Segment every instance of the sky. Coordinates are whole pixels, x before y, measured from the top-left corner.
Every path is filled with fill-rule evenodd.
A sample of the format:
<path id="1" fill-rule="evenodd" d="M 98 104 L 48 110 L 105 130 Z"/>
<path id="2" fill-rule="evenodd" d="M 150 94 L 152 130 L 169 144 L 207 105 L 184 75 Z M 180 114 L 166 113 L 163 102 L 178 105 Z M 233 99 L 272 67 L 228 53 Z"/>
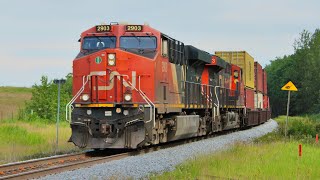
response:
<path id="1" fill-rule="evenodd" d="M 126 22 L 130 24 L 142 24 L 147 23 L 152 27 L 176 39 L 211 53 L 221 50 L 245 50 L 255 58 L 263 67 L 276 58 L 294 53 L 293 43 L 304 29 L 314 33 L 315 28 L 320 28 L 320 0 L 270 0 L 266 1 L 258 0 L 199 0 L 195 1 L 181 0 L 138 0 L 128 1 L 122 0 L 118 1 L 100 0 L 93 1 L 71 0 L 51 0 L 30 0 L 26 1 L 16 0 L 0 0 L 0 86 L 21 86 L 30 87 L 35 84 L 39 84 L 42 75 L 48 76 L 49 79 L 62 78 L 72 71 L 72 62 L 79 51 L 79 39 L 81 32 L 101 23 L 120 22 Z"/>

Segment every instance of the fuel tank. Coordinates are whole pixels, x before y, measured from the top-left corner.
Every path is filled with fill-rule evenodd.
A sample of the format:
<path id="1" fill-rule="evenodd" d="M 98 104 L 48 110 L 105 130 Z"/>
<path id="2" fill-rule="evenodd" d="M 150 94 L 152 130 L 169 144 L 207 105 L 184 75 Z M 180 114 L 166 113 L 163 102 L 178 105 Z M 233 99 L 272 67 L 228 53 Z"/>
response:
<path id="1" fill-rule="evenodd" d="M 169 132 L 168 136 L 168 140 L 171 141 L 175 140 L 188 138 L 197 136 L 198 131 L 199 127 L 199 123 L 200 119 L 199 115 L 187 115 L 183 116 L 175 116 L 174 123 L 174 125 Z"/>

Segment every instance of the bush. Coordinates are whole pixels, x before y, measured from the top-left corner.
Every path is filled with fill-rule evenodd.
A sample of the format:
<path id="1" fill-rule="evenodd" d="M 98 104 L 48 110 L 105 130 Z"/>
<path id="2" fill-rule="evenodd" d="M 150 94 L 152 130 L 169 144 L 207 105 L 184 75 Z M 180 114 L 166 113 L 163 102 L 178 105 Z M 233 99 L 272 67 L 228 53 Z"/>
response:
<path id="1" fill-rule="evenodd" d="M 309 115 L 305 116 L 289 117 L 288 122 L 288 134 L 287 134 L 290 139 L 296 140 L 303 141 L 307 143 L 313 143 L 315 139 L 316 134 L 320 134 L 320 120 L 319 115 Z M 279 126 L 277 131 L 260 138 L 260 140 L 265 141 L 270 141 L 284 138 L 285 134 L 285 126 L 286 116 L 281 116 L 275 119 L 278 122 Z"/>
<path id="2" fill-rule="evenodd" d="M 57 105 L 58 85 L 53 83 L 53 81 L 49 81 L 47 76 L 42 76 L 40 85 L 35 84 L 32 89 L 32 96 L 31 100 L 26 103 L 26 107 L 23 113 L 21 111 L 19 114 L 19 119 L 24 120 L 34 121 L 39 119 L 44 120 L 51 122 L 55 122 L 57 115 Z M 72 75 L 68 74 L 66 77 L 66 83 L 61 85 L 60 98 L 60 119 L 65 121 L 65 107 L 72 97 Z"/>
<path id="3" fill-rule="evenodd" d="M 304 137 L 309 135 L 314 136 L 316 135 L 316 123 L 305 118 L 300 118 L 302 119 L 293 119 L 288 129 L 288 135 L 291 136 Z"/>

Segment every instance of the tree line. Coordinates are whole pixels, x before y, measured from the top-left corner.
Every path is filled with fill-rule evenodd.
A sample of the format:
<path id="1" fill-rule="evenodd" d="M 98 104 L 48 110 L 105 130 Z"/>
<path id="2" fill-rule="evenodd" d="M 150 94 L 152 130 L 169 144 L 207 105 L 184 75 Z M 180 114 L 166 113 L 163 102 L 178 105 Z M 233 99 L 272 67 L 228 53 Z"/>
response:
<path id="1" fill-rule="evenodd" d="M 290 111 L 290 115 L 294 115 L 315 114 L 320 113 L 320 75 L 319 71 L 320 63 L 320 30 L 316 29 L 314 33 L 305 30 L 300 33 L 300 37 L 296 39 L 293 45 L 294 49 L 294 53 L 292 55 L 288 55 L 271 60 L 270 64 L 265 67 L 268 75 L 268 93 L 273 116 L 286 114 L 287 96 L 287 91 L 280 91 L 281 87 L 285 85 L 288 81 L 292 81 L 298 89 L 298 91 L 291 93 Z"/>

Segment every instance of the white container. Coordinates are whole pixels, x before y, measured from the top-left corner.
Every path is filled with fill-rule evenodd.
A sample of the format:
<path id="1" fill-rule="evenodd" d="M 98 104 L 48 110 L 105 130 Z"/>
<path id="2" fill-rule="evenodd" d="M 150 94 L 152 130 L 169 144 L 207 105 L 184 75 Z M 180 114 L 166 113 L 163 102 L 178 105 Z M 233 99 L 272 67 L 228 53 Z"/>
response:
<path id="1" fill-rule="evenodd" d="M 257 108 L 262 109 L 263 107 L 263 94 L 260 92 L 255 92 L 254 97 L 254 105 L 255 109 L 259 109 Z"/>

